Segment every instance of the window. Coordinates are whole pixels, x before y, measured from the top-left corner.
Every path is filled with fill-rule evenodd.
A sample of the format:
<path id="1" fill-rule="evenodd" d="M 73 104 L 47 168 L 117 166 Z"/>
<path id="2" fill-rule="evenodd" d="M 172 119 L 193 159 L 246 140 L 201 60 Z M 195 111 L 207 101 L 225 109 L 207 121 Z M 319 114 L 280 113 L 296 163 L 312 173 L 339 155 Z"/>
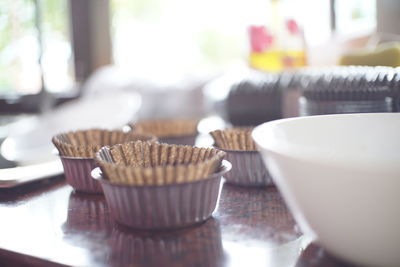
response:
<path id="1" fill-rule="evenodd" d="M 82 82 L 96 68 L 111 62 L 111 46 L 104 45 L 109 37 L 99 38 L 92 36 L 103 32 L 107 35 L 110 29 L 113 43 L 113 59 L 116 64 L 131 70 L 139 76 L 152 79 L 178 79 L 185 75 L 199 74 L 212 75 L 223 71 L 232 66 L 247 66 L 249 49 L 248 26 L 255 23 L 268 22 L 268 4 L 272 0 L 244 0 L 240 1 L 218 0 L 197 1 L 193 0 L 7 0 L 0 0 L 0 95 L 5 96 L 31 95 L 38 94 L 42 89 L 52 93 L 67 92 L 74 88 L 75 81 Z M 306 39 L 309 44 L 323 44 L 331 37 L 335 30 L 340 33 L 351 29 L 355 30 L 362 26 L 373 29 L 376 23 L 375 12 L 376 0 L 281 0 L 302 19 L 305 30 Z M 98 14 L 99 6 L 103 6 L 102 13 Z M 330 17 L 334 17 L 332 28 Z M 345 27 L 351 22 L 352 27 Z M 102 50 L 97 48 L 103 44 Z M 111 23 L 107 16 L 111 16 Z"/>
<path id="2" fill-rule="evenodd" d="M 0 29 L 1 33 L 0 46 L 0 94 L 5 95 L 32 94 L 38 94 L 43 87 L 50 92 L 64 92 L 70 90 L 74 82 L 73 67 L 73 61 L 69 31 L 68 2 L 64 0 L 2 0 L 0 3 Z"/>
<path id="3" fill-rule="evenodd" d="M 35 24 L 35 3 L 32 1 L 16 0 L 4 0 L 0 2 L 0 29 L 1 33 L 0 46 L 0 94 L 27 93 L 38 93 L 41 88 L 41 79 L 40 68 L 38 60 L 39 56 L 39 44 L 37 36 L 37 30 Z"/>
<path id="4" fill-rule="evenodd" d="M 110 0 L 112 16 L 112 32 L 114 60 L 117 65 L 133 70 L 136 74 L 148 78 L 169 79 L 178 78 L 195 73 L 206 75 L 221 71 L 232 65 L 246 64 L 247 48 L 247 26 L 257 8 L 253 3 L 265 1 L 251 0 L 247 1 L 211 0 L 200 1 L 194 0 Z"/>
<path id="5" fill-rule="evenodd" d="M 207 0 L 203 1 L 189 0 L 110 0 L 112 17 L 112 34 L 114 62 L 118 65 L 131 70 L 137 75 L 148 78 L 167 79 L 173 77 L 179 77 L 193 73 L 202 74 L 218 73 L 232 66 L 248 64 L 249 43 L 248 34 L 248 25 L 257 24 L 274 23 L 274 14 L 271 14 L 271 3 L 278 3 L 283 7 L 286 14 L 290 14 L 298 19 L 304 28 L 306 41 L 308 45 L 312 47 L 325 44 L 333 38 L 340 35 L 347 38 L 358 37 L 356 33 L 369 34 L 374 31 L 376 23 L 375 7 L 376 0 L 245 0 L 238 1 L 220 0 Z"/>
<path id="6" fill-rule="evenodd" d="M 354 35 L 359 36 L 365 34 L 369 34 L 373 32 L 376 28 L 376 0 L 335 0 L 335 7 L 336 23 L 335 27 L 338 34 L 347 35 Z"/>

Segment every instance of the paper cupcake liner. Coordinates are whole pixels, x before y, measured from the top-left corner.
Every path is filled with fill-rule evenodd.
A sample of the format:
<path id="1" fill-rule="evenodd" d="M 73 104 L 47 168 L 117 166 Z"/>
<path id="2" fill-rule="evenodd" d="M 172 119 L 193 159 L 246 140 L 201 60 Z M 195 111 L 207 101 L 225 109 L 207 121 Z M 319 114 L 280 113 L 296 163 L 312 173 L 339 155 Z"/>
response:
<path id="1" fill-rule="evenodd" d="M 260 153 L 257 151 L 240 151 L 220 149 L 227 153 L 225 159 L 232 163 L 232 168 L 230 172 L 226 173 L 224 176 L 226 182 L 233 184 L 245 186 L 269 186 L 274 185 L 273 181 L 262 160 Z"/>
<path id="2" fill-rule="evenodd" d="M 90 159 L 84 158 L 70 158 L 60 156 L 63 165 L 65 177 L 68 184 L 72 186 L 76 191 L 87 193 L 102 193 L 102 188 L 100 183 L 91 177 L 91 172 L 96 166 L 94 159 L 88 158 Z"/>
<path id="3" fill-rule="evenodd" d="M 218 148 L 233 150 L 237 150 L 256 151 L 256 145 L 253 139 L 252 140 L 251 132 L 253 128 L 249 127 L 244 127 L 240 128 L 232 128 L 224 130 L 216 130 L 209 133 L 214 138 L 215 147 Z"/>
<path id="4" fill-rule="evenodd" d="M 194 146 L 196 141 L 197 135 L 197 134 L 195 135 L 182 136 L 174 137 L 160 137 L 159 140 L 160 143 L 174 144 L 179 145 L 185 145 Z"/>
<path id="5" fill-rule="evenodd" d="M 114 266 L 177 266 L 184 262 L 188 266 L 220 266 L 224 260 L 223 246 L 222 246 L 220 226 L 217 220 L 211 218 L 203 224 L 194 227 L 176 231 L 145 233 L 117 227 L 113 230 L 110 241 L 112 249 L 109 259 L 109 264 Z"/>
<path id="6" fill-rule="evenodd" d="M 185 183 L 160 186 L 137 186 L 114 184 L 109 182 L 95 173 L 100 169 L 96 169 L 92 173 L 93 177 L 100 180 L 103 187 L 106 200 L 112 216 L 115 221 L 127 226 L 139 229 L 155 230 L 179 228 L 184 227 L 202 222 L 210 217 L 216 206 L 220 190 L 221 178 L 230 168 L 230 164 L 225 161 L 222 168 L 219 172 L 199 181 Z"/>
<path id="7" fill-rule="evenodd" d="M 383 100 L 375 101 L 316 101 L 308 100 L 304 97 L 299 98 L 299 99 L 299 110 L 300 116 L 320 115 L 329 114 L 359 113 L 371 113 L 388 112 L 392 112 L 392 98 L 387 98 Z"/>
<path id="8" fill-rule="evenodd" d="M 71 157 L 94 158 L 96 152 L 102 147 L 106 145 L 112 145 L 124 143 L 131 141 L 141 140 L 144 141 L 157 141 L 156 137 L 152 135 L 132 132 L 134 131 L 126 132 L 116 130 L 94 129 L 87 129 L 89 130 L 70 131 L 72 132 L 61 133 L 53 137 L 52 141 L 58 150 L 61 156 Z"/>
<path id="9" fill-rule="evenodd" d="M 210 148 L 203 148 L 136 141 L 120 145 L 116 145 L 111 147 L 104 147 L 96 154 L 96 160 L 102 171 L 111 182 L 141 186 L 148 185 L 159 185 L 181 183 L 192 181 L 200 180 L 207 177 L 219 169 L 221 163 L 225 153 L 219 150 Z"/>
<path id="10" fill-rule="evenodd" d="M 252 128 L 230 128 L 232 129 L 220 130 L 216 130 L 210 133 L 214 140 L 216 148 L 220 149 L 226 153 L 226 159 L 232 163 L 232 171 L 228 173 L 224 176 L 227 182 L 240 185 L 251 186 L 264 186 L 273 185 L 272 180 L 265 166 L 259 153 L 256 149 L 256 145 L 251 135 Z"/>
<path id="11" fill-rule="evenodd" d="M 197 127 L 199 120 L 195 119 L 166 119 L 162 120 L 156 120 L 140 121 L 136 123 L 132 123 L 128 125 L 136 132 L 151 134 L 156 136 L 160 139 L 161 138 L 169 138 L 178 137 L 193 136 L 197 134 Z"/>

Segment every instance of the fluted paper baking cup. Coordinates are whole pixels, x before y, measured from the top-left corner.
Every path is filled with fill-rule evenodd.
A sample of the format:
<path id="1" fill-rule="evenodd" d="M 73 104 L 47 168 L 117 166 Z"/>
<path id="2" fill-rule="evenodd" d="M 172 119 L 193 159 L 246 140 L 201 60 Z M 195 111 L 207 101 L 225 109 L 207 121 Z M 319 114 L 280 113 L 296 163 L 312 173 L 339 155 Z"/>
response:
<path id="1" fill-rule="evenodd" d="M 82 130 L 61 133 L 53 137 L 52 141 L 58 150 L 61 156 L 71 157 L 94 158 L 96 152 L 102 147 L 106 145 L 111 145 L 129 142 L 138 140 L 147 141 L 157 141 L 156 137 L 153 135 L 141 133 L 136 133 L 132 131 L 126 132 L 118 130 L 92 129 Z"/>
<path id="2" fill-rule="evenodd" d="M 224 175 L 226 182 L 233 184 L 244 186 L 269 186 L 274 185 L 273 181 L 262 160 L 260 153 L 257 151 L 246 151 L 234 150 L 220 149 L 227 153 L 225 157 L 232 165 L 232 170 Z"/>
<path id="3" fill-rule="evenodd" d="M 64 173 L 67 183 L 73 187 L 77 191 L 87 193 L 102 193 L 102 188 L 100 183 L 91 177 L 91 172 L 95 167 L 95 163 L 94 159 L 88 158 L 78 158 L 66 157 L 60 156 L 64 169 Z"/>
<path id="4" fill-rule="evenodd" d="M 209 133 L 213 137 L 216 147 L 219 148 L 233 150 L 256 151 L 256 145 L 253 139 L 252 140 L 251 132 L 253 128 L 249 127 L 238 127 L 222 130 L 216 130 Z"/>
<path id="5" fill-rule="evenodd" d="M 145 120 L 130 124 L 130 126 L 135 132 L 151 134 L 156 136 L 159 138 L 167 137 L 171 137 L 192 136 L 197 134 L 197 127 L 199 120 L 195 119 L 161 119 L 159 120 Z"/>
<path id="6" fill-rule="evenodd" d="M 179 145 L 187 145 L 191 146 L 195 145 L 197 134 L 193 134 L 195 135 L 180 136 L 174 137 L 160 137 L 158 138 L 160 143 L 174 144 Z"/>
<path id="7" fill-rule="evenodd" d="M 218 172 L 210 175 L 205 179 L 191 182 L 158 186 L 136 186 L 111 183 L 102 175 L 100 169 L 96 168 L 92 173 L 93 178 L 98 179 L 102 184 L 106 200 L 108 204 L 113 219 L 122 224 L 131 227 L 141 229 L 155 230 L 179 228 L 184 227 L 202 222 L 210 217 L 216 206 L 219 194 L 221 181 L 221 177 L 230 170 L 231 165 L 228 161 L 223 161 L 222 166 Z"/>
<path id="8" fill-rule="evenodd" d="M 117 145 L 110 147 L 103 147 L 96 155 L 96 160 L 103 173 L 113 183 L 118 183 L 136 185 L 159 185 L 181 183 L 200 180 L 205 178 L 217 171 L 225 154 L 223 151 L 211 148 L 203 148 L 155 143 L 147 142 L 137 141 L 124 144 Z"/>

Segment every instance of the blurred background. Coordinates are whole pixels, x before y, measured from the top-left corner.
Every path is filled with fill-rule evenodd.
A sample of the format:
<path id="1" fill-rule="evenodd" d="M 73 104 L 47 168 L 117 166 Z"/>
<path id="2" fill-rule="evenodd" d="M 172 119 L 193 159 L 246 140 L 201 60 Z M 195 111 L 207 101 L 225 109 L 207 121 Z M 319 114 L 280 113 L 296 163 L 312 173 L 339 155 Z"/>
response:
<path id="1" fill-rule="evenodd" d="M 3 147 L 1 152 L 25 149 L 32 151 L 32 143 L 48 144 L 51 136 L 57 132 L 85 127 L 105 126 L 114 127 L 140 119 L 172 117 L 190 117 L 203 118 L 216 113 L 220 99 L 225 99 L 236 82 L 255 70 L 274 75 L 255 85 L 245 85 L 243 91 L 249 92 L 260 85 L 266 93 L 258 104 L 259 109 L 247 111 L 240 107 L 253 107 L 254 99 L 249 102 L 236 104 L 234 96 L 222 108 L 233 116 L 247 112 L 246 122 L 237 124 L 257 124 L 263 121 L 282 117 L 281 104 L 274 106 L 282 93 L 270 94 L 272 86 L 284 92 L 289 85 L 282 82 L 282 74 L 305 69 L 341 65 L 399 66 L 400 1 L 392 0 L 211 0 L 198 1 L 188 0 L 1 0 L 0 8 L 0 140 L 10 136 L 21 136 Z M 298 115 L 298 93 L 293 96 L 284 96 L 283 106 L 290 111 L 284 117 Z M 268 104 L 278 113 L 250 120 L 261 112 L 272 112 L 264 108 Z M 353 58 L 360 52 L 379 52 L 377 57 Z M 14 125 L 21 118 L 30 120 Z M 130 99 L 121 93 L 130 93 Z M 27 138 L 33 141 L 25 145 Z M 393 104 L 384 102 L 385 107 Z M 379 47 L 386 42 L 387 47 Z M 20 149 L 15 144 L 22 144 Z"/>
<path id="2" fill-rule="evenodd" d="M 298 45 L 293 49 L 304 50 L 306 57 L 306 66 L 335 65 L 339 56 L 346 50 L 365 45 L 367 39 L 376 32 L 399 34 L 399 18 L 400 2 L 393 0 L 258 0 L 234 1 L 152 0 L 1 0 L 0 5 L 0 88 L 1 98 L 10 100 L 2 102 L 1 111 L 17 109 L 17 96 L 38 94 L 43 90 L 54 95 L 60 100 L 79 94 L 81 86 L 90 75 L 101 67 L 113 64 L 129 75 L 142 79 L 168 84 L 190 79 L 207 80 L 231 68 L 247 66 L 251 63 L 262 69 L 252 52 L 250 30 L 252 26 L 267 25 L 277 31 L 279 18 L 291 18 L 304 32 L 304 46 Z M 27 112 L 40 108 L 29 102 L 25 108 Z"/>

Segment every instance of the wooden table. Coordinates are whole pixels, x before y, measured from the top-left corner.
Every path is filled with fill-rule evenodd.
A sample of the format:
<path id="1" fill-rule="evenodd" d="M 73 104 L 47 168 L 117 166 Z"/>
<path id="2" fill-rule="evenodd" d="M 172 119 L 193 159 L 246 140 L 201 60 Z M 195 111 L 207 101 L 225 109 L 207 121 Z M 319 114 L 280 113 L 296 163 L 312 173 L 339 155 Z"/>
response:
<path id="1" fill-rule="evenodd" d="M 345 265 L 327 254 L 324 250 L 317 246 L 309 243 L 309 239 L 301 234 L 276 188 L 270 187 L 265 189 L 253 188 L 246 188 L 223 184 L 218 206 L 212 217 L 203 224 L 172 232 L 147 232 L 130 229 L 117 224 L 112 219 L 103 195 L 76 194 L 61 176 L 11 189 L 0 190 L 0 266 L 7 266 L 186 266 L 307 266 L 341 266 Z"/>

